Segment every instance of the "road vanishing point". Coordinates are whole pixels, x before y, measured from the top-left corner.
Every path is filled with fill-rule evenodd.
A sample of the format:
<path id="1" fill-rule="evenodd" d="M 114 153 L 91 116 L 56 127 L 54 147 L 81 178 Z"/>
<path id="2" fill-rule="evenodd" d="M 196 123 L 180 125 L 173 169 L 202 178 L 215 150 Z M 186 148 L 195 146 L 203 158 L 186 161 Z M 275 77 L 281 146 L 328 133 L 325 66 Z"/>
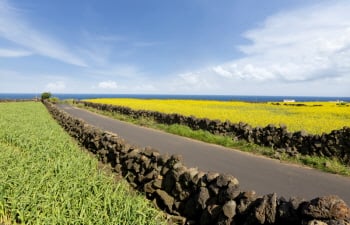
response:
<path id="1" fill-rule="evenodd" d="M 106 131 L 116 134 L 124 139 L 130 144 L 140 147 L 145 147 L 149 146 L 164 154 L 179 154 L 183 156 L 184 164 L 188 167 L 196 167 L 205 172 L 217 172 L 227 174 L 231 174 L 239 180 L 241 190 L 247 191 L 253 190 L 260 195 L 275 193 L 288 199 L 293 196 L 303 198 L 307 200 L 327 195 L 337 195 L 350 205 L 350 177 L 348 177 L 327 173 L 306 167 L 281 162 L 278 160 L 268 158 L 212 144 L 202 142 L 152 129 L 139 126 L 107 117 L 68 105 L 63 104 L 57 106 L 72 116 L 83 120 L 87 123 Z"/>

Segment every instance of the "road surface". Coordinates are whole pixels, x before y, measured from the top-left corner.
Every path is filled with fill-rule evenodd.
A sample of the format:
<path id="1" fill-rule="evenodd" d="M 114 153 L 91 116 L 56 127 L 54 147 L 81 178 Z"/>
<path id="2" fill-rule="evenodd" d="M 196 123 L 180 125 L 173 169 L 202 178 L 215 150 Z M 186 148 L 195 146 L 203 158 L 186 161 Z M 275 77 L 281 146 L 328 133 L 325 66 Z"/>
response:
<path id="1" fill-rule="evenodd" d="M 188 167 L 197 167 L 203 171 L 210 171 L 230 174 L 236 177 L 239 181 L 241 190 L 254 190 L 259 194 L 267 194 L 275 192 L 280 196 L 288 197 L 295 196 L 309 200 L 318 197 L 332 194 L 340 197 L 350 206 L 350 178 L 323 172 L 305 167 L 282 163 L 280 161 L 235 150 L 186 138 L 156 130 L 139 126 L 109 118 L 81 109 L 76 108 L 69 105 L 57 105 L 63 110 L 75 117 L 82 119 L 86 122 L 101 129 L 117 134 L 129 143 L 142 147 L 150 146 L 158 150 L 162 153 L 177 154 L 181 154 L 184 159 L 184 164 Z"/>

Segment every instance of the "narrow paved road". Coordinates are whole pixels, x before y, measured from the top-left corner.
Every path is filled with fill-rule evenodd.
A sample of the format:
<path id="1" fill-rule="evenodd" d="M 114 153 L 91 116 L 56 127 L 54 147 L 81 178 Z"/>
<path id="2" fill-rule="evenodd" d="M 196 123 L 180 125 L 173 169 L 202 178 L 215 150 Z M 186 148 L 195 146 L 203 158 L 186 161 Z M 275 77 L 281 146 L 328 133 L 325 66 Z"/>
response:
<path id="1" fill-rule="evenodd" d="M 310 199 L 321 196 L 333 194 L 340 196 L 350 206 L 350 178 L 326 173 L 303 167 L 282 163 L 277 160 L 269 159 L 215 145 L 205 143 L 151 129 L 134 125 L 102 116 L 80 109 L 67 105 L 60 105 L 59 107 L 73 116 L 82 119 L 88 123 L 107 131 L 115 133 L 124 138 L 127 142 L 141 147 L 150 146 L 158 150 L 162 153 L 179 154 L 183 155 L 185 165 L 189 167 L 197 167 L 203 171 L 212 171 L 231 174 L 238 179 L 242 190 L 254 190 L 259 194 L 266 194 L 276 192 L 279 196 L 283 196 L 287 198 L 291 196 L 298 196 L 306 199 Z"/>

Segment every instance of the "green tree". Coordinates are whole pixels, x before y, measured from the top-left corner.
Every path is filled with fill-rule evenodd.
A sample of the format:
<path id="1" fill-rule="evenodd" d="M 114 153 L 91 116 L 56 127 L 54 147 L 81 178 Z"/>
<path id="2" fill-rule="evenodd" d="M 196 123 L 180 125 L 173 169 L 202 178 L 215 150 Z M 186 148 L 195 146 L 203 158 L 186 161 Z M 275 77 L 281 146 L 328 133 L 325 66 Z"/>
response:
<path id="1" fill-rule="evenodd" d="M 50 92 L 45 92 L 41 94 L 41 100 L 45 100 L 49 99 L 52 95 Z"/>

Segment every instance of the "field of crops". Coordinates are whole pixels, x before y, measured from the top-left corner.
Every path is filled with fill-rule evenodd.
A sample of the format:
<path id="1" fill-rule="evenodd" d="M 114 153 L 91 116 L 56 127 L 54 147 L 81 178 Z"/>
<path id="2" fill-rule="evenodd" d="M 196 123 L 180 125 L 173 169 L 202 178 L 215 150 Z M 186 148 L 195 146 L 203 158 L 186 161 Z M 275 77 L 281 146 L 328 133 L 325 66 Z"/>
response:
<path id="1" fill-rule="evenodd" d="M 230 101 L 225 102 L 223 101 L 185 100 L 158 100 L 154 99 L 150 100 L 140 99 L 89 99 L 90 102 L 127 106 L 135 109 L 150 110 L 168 113 L 177 113 L 188 116 L 192 115 L 198 118 L 220 119 L 222 121 L 228 120 L 235 123 L 240 121 L 248 123 L 253 126 L 265 126 L 269 124 L 286 124 L 289 131 L 296 131 L 303 130 L 313 134 L 319 134 L 323 132 L 329 133 L 332 130 L 343 128 L 345 126 L 350 126 L 350 104 L 341 104 L 333 102 L 282 103 L 253 103 Z"/>
<path id="2" fill-rule="evenodd" d="M 51 117 L 41 103 L 29 102 L 21 103 L 0 103 L 0 224 L 142 224 L 165 224 L 163 215 L 152 207 L 144 197 L 130 191 L 126 181 L 115 181 L 112 176 L 108 176 L 99 170 L 97 160 L 82 151 Z"/>

